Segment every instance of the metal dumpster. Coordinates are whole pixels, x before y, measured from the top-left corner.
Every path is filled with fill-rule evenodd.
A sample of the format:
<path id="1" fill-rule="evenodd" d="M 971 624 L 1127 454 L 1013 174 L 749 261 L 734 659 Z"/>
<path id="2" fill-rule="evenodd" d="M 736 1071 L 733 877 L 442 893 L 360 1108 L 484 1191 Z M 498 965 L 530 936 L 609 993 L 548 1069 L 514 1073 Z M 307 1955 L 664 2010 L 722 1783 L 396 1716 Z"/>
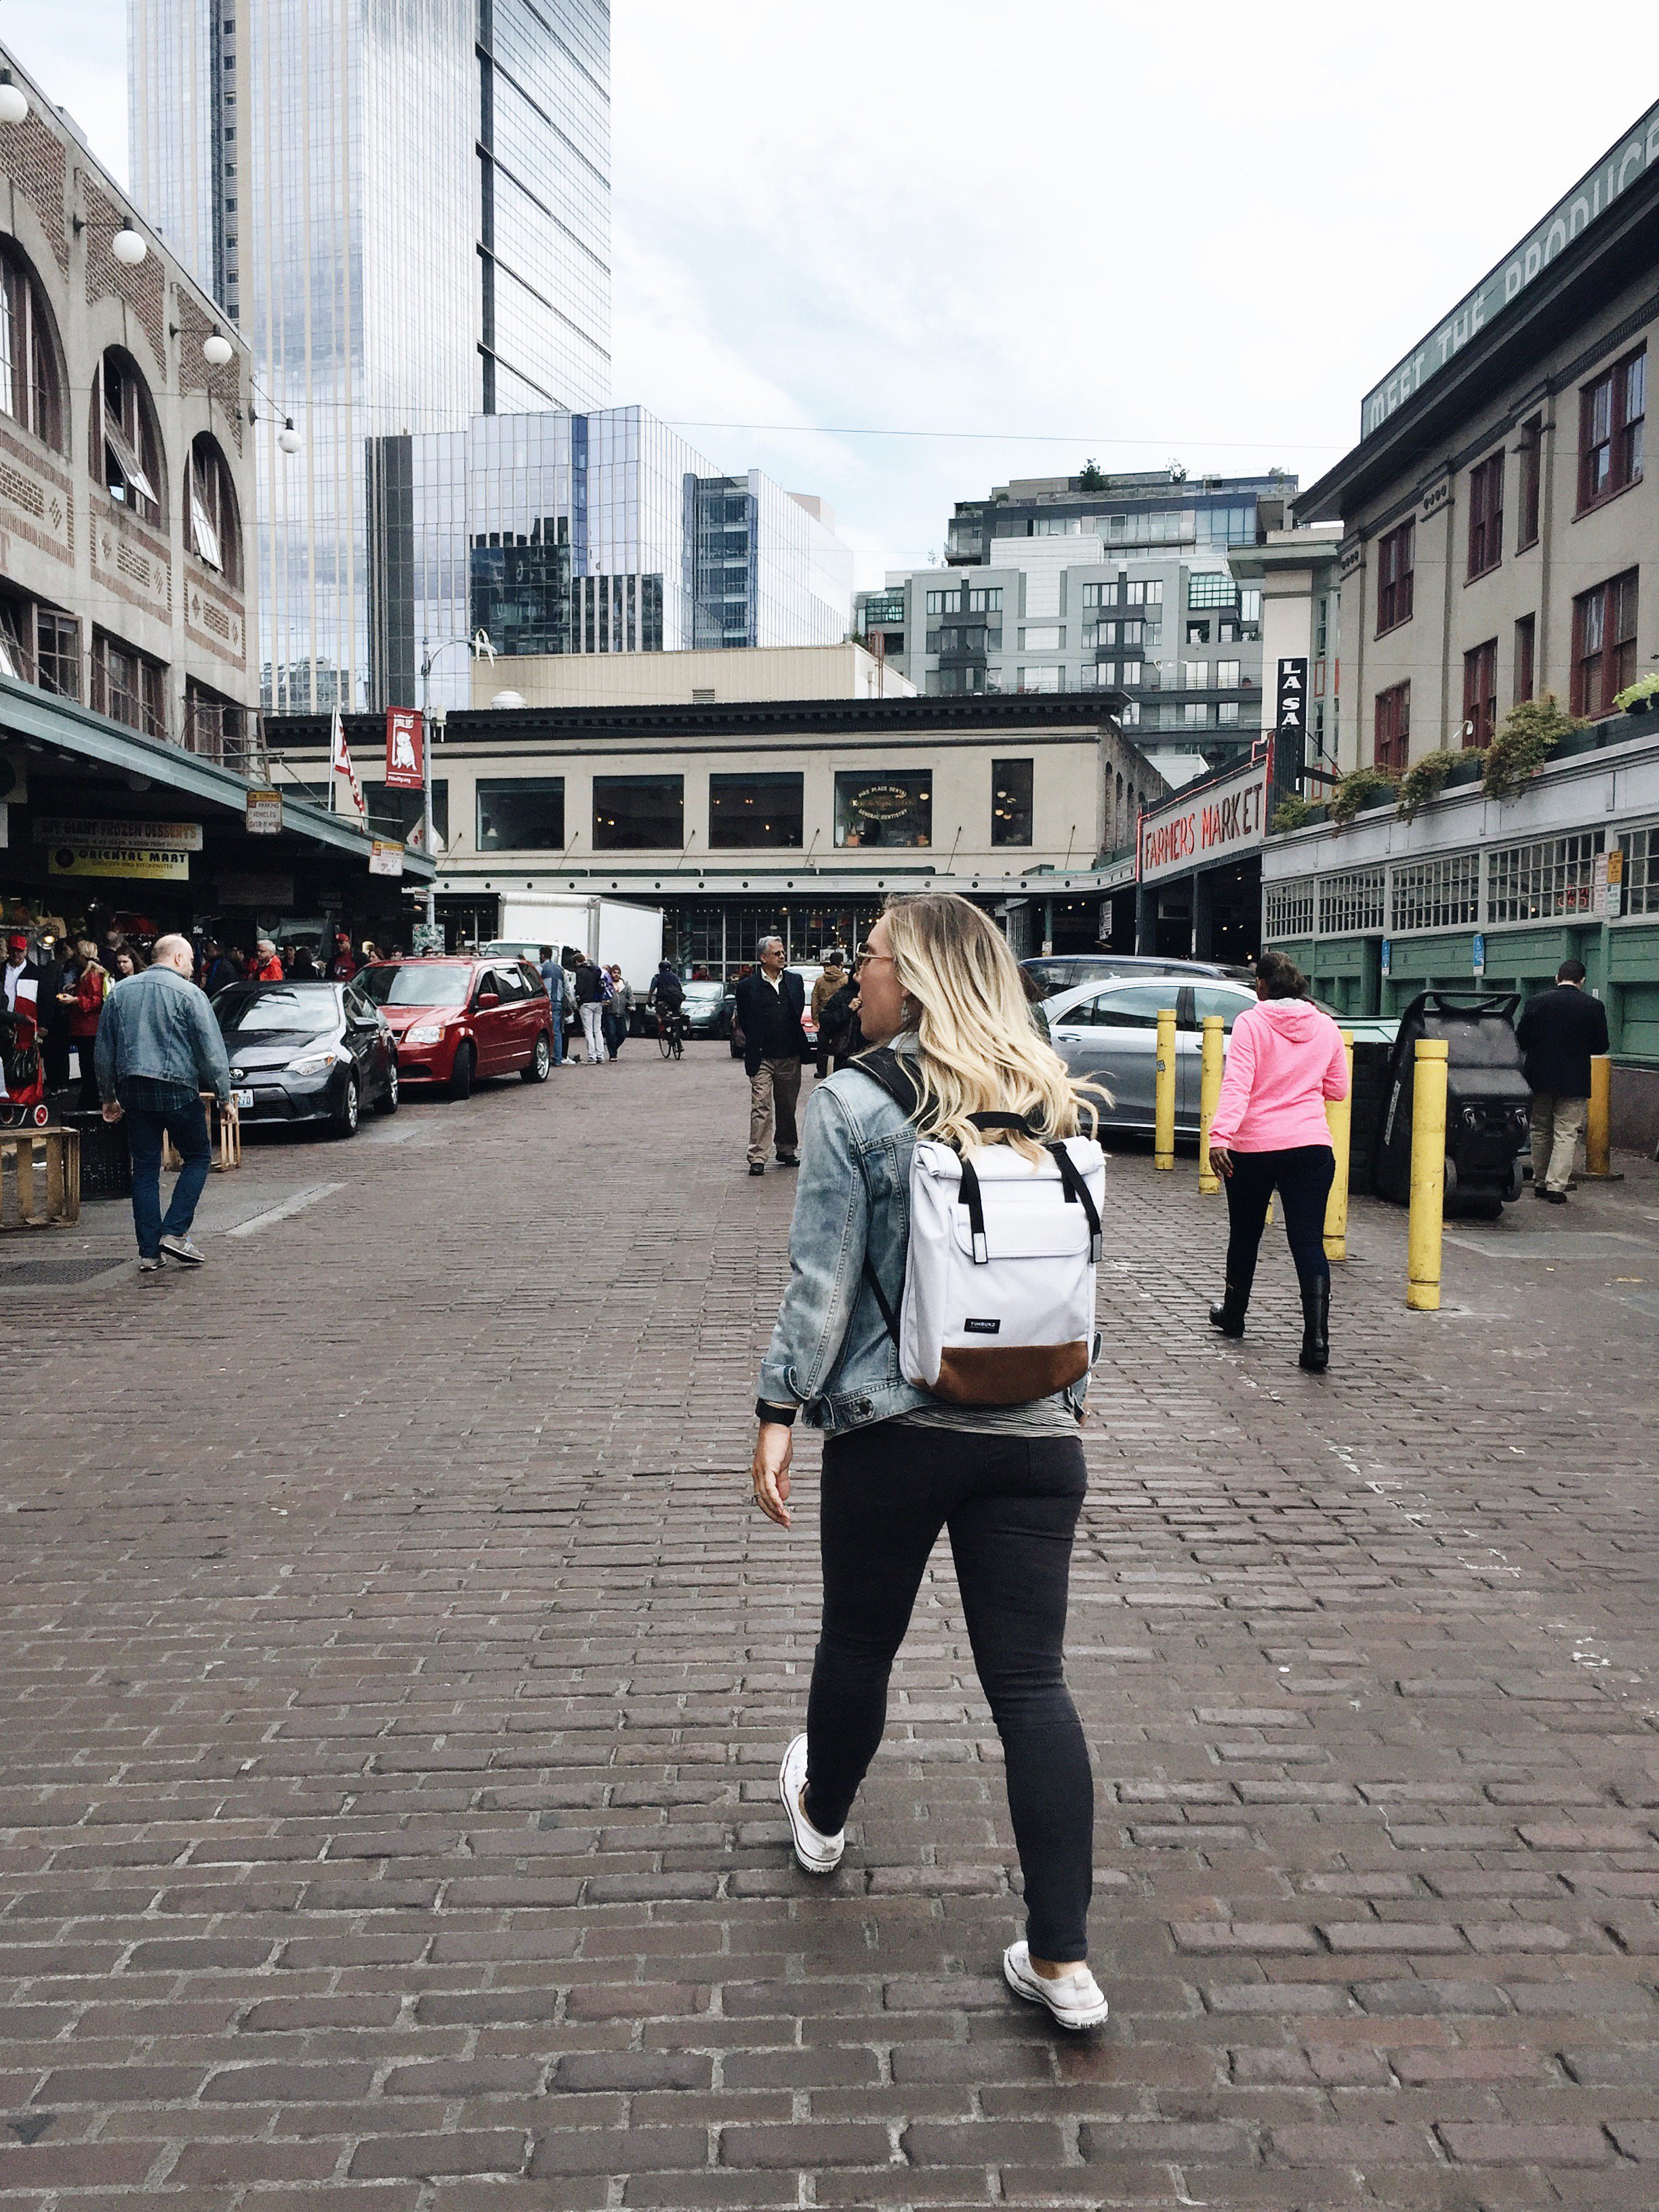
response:
<path id="1" fill-rule="evenodd" d="M 1444 1039 L 1449 1048 L 1444 1196 L 1446 1210 L 1497 1218 L 1504 1204 L 1519 1196 L 1522 1187 L 1522 1156 L 1528 1142 L 1530 1095 L 1515 1036 L 1514 1018 L 1522 1000 L 1517 994 L 1486 994 L 1431 990 L 1419 994 L 1402 1013 L 1389 1067 L 1382 1124 L 1373 1161 L 1373 1187 L 1377 1195 L 1401 1205 L 1409 1202 L 1415 1045 L 1420 1038 Z"/>

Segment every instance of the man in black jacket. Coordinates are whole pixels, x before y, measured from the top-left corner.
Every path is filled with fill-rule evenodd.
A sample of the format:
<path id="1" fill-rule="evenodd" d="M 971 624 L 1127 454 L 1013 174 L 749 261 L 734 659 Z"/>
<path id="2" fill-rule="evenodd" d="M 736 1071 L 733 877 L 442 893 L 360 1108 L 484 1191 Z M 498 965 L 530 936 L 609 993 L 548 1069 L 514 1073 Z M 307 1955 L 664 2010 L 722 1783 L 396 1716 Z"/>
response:
<path id="1" fill-rule="evenodd" d="M 1583 989 L 1586 971 L 1582 963 L 1569 958 L 1557 970 L 1556 988 L 1529 1000 L 1516 1028 L 1526 1077 L 1534 1095 L 1531 1103 L 1531 1141 L 1534 1197 L 1553 1204 L 1565 1204 L 1578 1141 L 1583 1133 L 1591 1085 L 1590 1059 L 1608 1053 L 1609 1041 L 1605 1006 Z"/>
<path id="2" fill-rule="evenodd" d="M 773 936 L 763 939 L 758 948 L 760 966 L 737 984 L 734 1024 L 744 1046 L 745 1071 L 750 1081 L 749 1174 L 763 1176 L 775 1120 L 776 1156 L 781 1165 L 799 1165 L 796 1109 L 801 1079 L 801 1063 L 808 1049 L 802 1024 L 805 1000 L 803 980 L 786 969 L 782 939 Z"/>

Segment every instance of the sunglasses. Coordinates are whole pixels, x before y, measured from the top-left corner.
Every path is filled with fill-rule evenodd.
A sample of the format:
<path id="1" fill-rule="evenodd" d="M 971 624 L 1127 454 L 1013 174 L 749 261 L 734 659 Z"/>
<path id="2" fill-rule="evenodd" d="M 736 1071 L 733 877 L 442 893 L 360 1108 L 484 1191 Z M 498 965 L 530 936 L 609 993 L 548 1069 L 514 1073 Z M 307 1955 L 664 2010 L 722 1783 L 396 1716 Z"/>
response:
<path id="1" fill-rule="evenodd" d="M 854 966 L 858 969 L 872 961 L 883 959 L 890 961 L 894 956 L 878 952 L 866 945 L 859 949 L 854 957 Z"/>

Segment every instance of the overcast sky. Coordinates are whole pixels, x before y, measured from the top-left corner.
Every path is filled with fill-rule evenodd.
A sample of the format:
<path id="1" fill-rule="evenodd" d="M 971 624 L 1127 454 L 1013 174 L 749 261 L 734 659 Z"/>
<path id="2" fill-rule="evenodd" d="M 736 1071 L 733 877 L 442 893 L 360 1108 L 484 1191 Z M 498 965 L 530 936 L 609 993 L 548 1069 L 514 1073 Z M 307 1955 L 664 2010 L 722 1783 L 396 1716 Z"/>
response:
<path id="1" fill-rule="evenodd" d="M 1291 469 L 1309 483 L 1354 441 L 1360 398 L 1659 94 L 1651 0 L 1597 0 L 1595 37 L 1571 40 L 1535 0 L 1401 0 L 1365 9 L 1285 0 L 1121 6 L 1114 0 L 617 0 L 613 10 L 614 394 L 675 422 L 723 470 L 756 465 L 832 503 L 866 584 L 940 552 L 951 505 L 1015 477 L 1073 473 L 1091 456 L 1104 468 Z M 0 0 L 0 39 L 73 114 L 118 175 L 125 175 L 125 0 Z"/>

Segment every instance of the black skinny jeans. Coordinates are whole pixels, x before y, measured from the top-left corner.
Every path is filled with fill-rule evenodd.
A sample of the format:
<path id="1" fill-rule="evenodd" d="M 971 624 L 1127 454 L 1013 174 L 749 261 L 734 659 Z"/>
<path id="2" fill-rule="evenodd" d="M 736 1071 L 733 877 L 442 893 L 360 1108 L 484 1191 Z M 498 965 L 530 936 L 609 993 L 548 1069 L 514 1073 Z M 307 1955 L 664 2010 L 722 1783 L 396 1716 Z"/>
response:
<path id="1" fill-rule="evenodd" d="M 1241 1301 L 1250 1296 L 1269 1200 L 1276 1186 L 1282 1201 L 1287 1239 L 1302 1288 L 1330 1278 L 1323 1243 L 1323 1222 L 1334 1173 L 1334 1155 L 1330 1146 L 1314 1145 L 1273 1151 L 1231 1152 L 1232 1174 L 1224 1180 L 1230 1224 L 1225 1280 Z"/>
<path id="2" fill-rule="evenodd" d="M 888 1424 L 828 1439 L 823 1452 L 820 1525 L 825 1601 L 808 1704 L 807 1815 L 825 1833 L 840 1830 L 883 1736 L 890 1664 L 905 1634 L 928 1556 L 942 1527 L 948 1528 L 975 1663 L 1004 1745 L 1007 1795 L 1024 1882 L 1030 1950 L 1044 1960 L 1083 1960 L 1092 1876 L 1093 1786 L 1088 1750 L 1064 1676 L 1063 1651 L 1072 1543 L 1087 1481 L 1081 1442 L 1073 1437 L 1018 1438 Z"/>

